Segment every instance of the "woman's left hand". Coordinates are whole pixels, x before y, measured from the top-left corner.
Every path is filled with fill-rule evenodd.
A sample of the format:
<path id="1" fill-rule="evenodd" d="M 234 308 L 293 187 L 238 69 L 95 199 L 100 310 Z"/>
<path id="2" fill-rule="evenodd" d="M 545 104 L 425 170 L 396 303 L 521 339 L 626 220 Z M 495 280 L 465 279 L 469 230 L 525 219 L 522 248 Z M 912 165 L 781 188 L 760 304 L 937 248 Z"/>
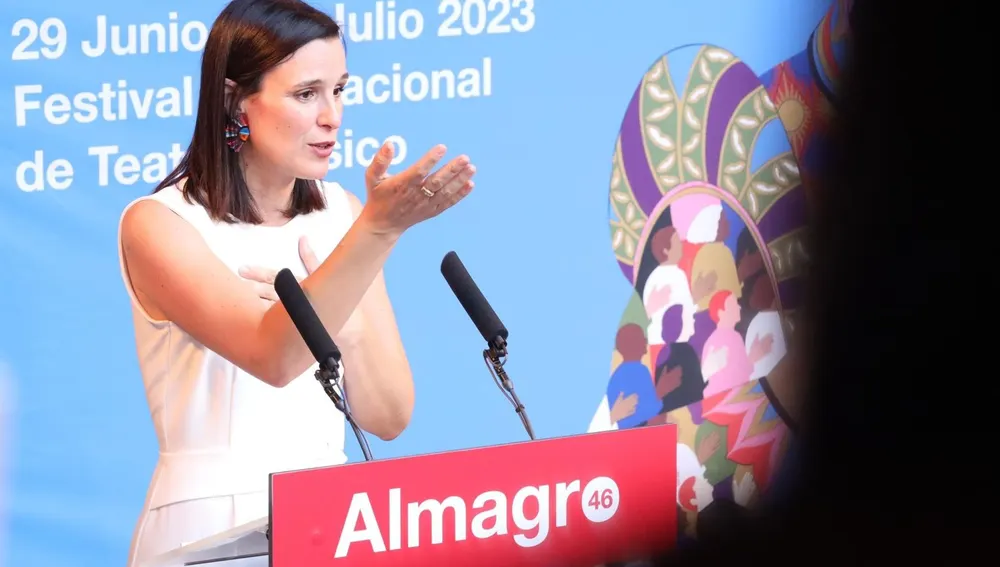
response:
<path id="1" fill-rule="evenodd" d="M 259 297 L 269 302 L 277 302 L 279 299 L 274 288 L 274 280 L 278 270 L 256 266 L 245 266 L 240 268 L 239 275 L 245 279 L 253 283 Z M 308 239 L 304 236 L 299 239 L 299 254 L 308 275 L 313 273 L 321 263 L 308 243 Z"/>

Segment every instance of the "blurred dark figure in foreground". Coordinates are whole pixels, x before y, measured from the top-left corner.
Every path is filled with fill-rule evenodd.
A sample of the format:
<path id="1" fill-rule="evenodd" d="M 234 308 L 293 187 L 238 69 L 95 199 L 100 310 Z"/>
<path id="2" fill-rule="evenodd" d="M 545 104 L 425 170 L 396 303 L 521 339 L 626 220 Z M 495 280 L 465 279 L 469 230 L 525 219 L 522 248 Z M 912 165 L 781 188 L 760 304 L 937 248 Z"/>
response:
<path id="1" fill-rule="evenodd" d="M 973 382 L 985 394 L 991 379 L 962 363 L 975 349 L 958 341 L 961 312 L 974 319 L 977 304 L 963 302 L 958 254 L 968 252 L 946 221 L 979 217 L 959 194 L 961 173 L 941 175 L 947 164 L 969 163 L 957 155 L 975 142 L 958 143 L 943 129 L 960 125 L 943 117 L 941 97 L 949 97 L 932 77 L 947 70 L 941 51 L 951 47 L 934 41 L 929 29 L 943 29 L 943 22 L 914 22 L 915 8 L 871 0 L 856 0 L 851 18 L 853 46 L 814 214 L 811 281 L 802 345 L 811 385 L 803 421 L 800 470 L 781 506 L 753 516 L 741 509 L 719 510 L 711 533 L 699 533 L 700 545 L 658 563 L 664 565 L 782 565 L 961 564 L 978 539 L 976 526 L 992 524 L 991 514 L 973 512 L 993 486 L 988 480 L 977 490 L 970 451 L 963 449 L 981 429 L 965 421 L 979 417 L 964 410 Z M 945 433 L 959 418 L 963 432 Z"/>

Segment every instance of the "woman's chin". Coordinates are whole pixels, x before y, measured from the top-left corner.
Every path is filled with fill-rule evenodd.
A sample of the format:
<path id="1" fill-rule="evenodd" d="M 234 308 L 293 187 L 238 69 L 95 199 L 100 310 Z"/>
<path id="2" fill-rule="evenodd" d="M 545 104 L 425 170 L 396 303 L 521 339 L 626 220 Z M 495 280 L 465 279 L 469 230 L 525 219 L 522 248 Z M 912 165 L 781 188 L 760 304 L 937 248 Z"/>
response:
<path id="1" fill-rule="evenodd" d="M 303 167 L 298 168 L 298 173 L 295 177 L 302 179 L 324 179 L 327 175 L 329 171 L 329 161 L 323 160 L 318 162 L 306 164 L 303 164 Z"/>

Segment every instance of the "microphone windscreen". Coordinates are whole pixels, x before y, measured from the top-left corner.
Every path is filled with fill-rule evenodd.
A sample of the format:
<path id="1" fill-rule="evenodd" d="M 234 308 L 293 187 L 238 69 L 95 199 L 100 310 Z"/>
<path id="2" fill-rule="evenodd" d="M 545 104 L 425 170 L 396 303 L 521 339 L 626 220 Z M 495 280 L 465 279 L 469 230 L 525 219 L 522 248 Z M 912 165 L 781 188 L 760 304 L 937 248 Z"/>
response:
<path id="1" fill-rule="evenodd" d="M 451 251 L 444 256 L 441 266 L 441 272 L 462 306 L 465 310 L 485 340 L 489 343 L 493 342 L 499 336 L 506 340 L 508 336 L 508 332 L 480 290 L 455 252 Z"/>
<path id="2" fill-rule="evenodd" d="M 277 273 L 274 283 L 275 290 L 293 323 L 302 337 L 307 346 L 317 361 L 324 365 L 331 357 L 340 360 L 340 353 L 332 338 L 325 328 L 294 275 L 287 267 Z"/>

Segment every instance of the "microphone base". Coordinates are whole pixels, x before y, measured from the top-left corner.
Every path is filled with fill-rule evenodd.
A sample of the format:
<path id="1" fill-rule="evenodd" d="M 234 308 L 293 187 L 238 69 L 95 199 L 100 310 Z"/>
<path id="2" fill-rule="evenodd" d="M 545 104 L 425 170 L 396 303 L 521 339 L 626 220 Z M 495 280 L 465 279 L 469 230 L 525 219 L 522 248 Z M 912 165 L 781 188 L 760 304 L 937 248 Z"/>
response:
<path id="1" fill-rule="evenodd" d="M 339 374 L 339 363 L 334 359 L 325 364 L 321 364 L 315 374 L 315 378 L 322 386 L 324 390 L 335 406 L 345 417 L 356 437 L 366 462 L 373 460 L 369 446 L 363 432 L 357 424 L 351 412 L 341 385 L 341 380 Z"/>
<path id="2" fill-rule="evenodd" d="M 536 439 L 531 423 L 524 406 L 518 398 L 511 380 L 504 369 L 507 357 L 506 343 L 502 338 L 498 338 L 490 343 L 488 348 L 483 351 L 483 356 L 489 370 L 499 388 L 503 391 L 508 400 L 513 405 L 531 441 Z"/>

